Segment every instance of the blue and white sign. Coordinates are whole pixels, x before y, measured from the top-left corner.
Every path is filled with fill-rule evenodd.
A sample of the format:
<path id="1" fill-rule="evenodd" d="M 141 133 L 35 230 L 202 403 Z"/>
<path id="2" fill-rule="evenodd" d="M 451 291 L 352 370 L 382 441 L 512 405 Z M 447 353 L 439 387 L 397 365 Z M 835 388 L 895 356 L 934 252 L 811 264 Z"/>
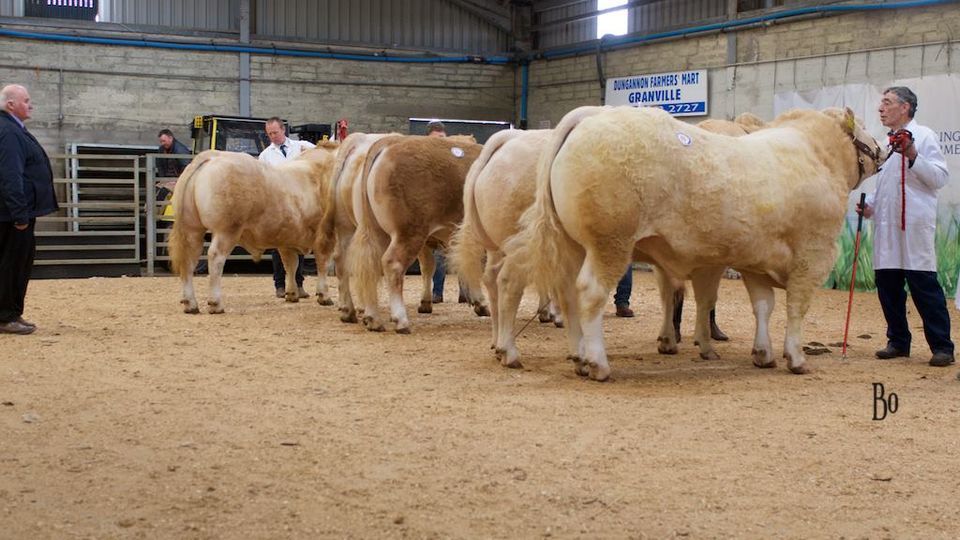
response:
<path id="1" fill-rule="evenodd" d="M 674 72 L 608 79 L 606 85 L 605 104 L 614 106 L 627 105 L 638 107 L 648 106 L 659 107 L 676 116 L 702 116 L 708 114 L 707 70 L 690 71 Z"/>

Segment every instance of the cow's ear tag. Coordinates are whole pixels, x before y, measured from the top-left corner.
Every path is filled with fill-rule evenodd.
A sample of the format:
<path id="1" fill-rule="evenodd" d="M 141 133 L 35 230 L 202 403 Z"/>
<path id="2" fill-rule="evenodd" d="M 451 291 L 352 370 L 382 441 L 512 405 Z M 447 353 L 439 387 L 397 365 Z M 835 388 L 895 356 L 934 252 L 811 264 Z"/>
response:
<path id="1" fill-rule="evenodd" d="M 683 146 L 689 146 L 693 143 L 691 137 L 681 132 L 677 132 L 677 138 Z"/>
<path id="2" fill-rule="evenodd" d="M 458 158 L 462 158 L 464 155 L 464 150 L 458 147 L 453 147 L 452 149 L 451 147 L 451 152 L 454 156 Z"/>

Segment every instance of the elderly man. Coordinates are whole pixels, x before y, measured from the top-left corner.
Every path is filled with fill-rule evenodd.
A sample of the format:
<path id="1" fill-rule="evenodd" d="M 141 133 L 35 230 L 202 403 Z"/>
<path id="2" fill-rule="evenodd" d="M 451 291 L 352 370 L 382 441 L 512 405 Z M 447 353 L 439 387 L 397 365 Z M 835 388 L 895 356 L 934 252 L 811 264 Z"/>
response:
<path id="1" fill-rule="evenodd" d="M 884 91 L 879 110 L 882 124 L 889 129 L 894 152 L 878 174 L 876 192 L 867 199 L 862 215 L 875 220 L 874 263 L 879 300 L 887 323 L 888 345 L 875 353 L 879 359 L 888 359 L 910 356 L 911 335 L 906 314 L 906 283 L 922 320 L 925 338 L 933 354 L 929 364 L 938 368 L 954 364 L 954 345 L 950 338 L 950 322 L 944 292 L 937 279 L 937 265 L 934 239 L 937 215 L 937 192 L 950 180 L 936 133 L 914 121 L 918 97 L 907 87 L 891 87 Z"/>
<path id="2" fill-rule="evenodd" d="M 307 141 L 293 140 L 287 137 L 283 120 L 277 117 L 270 117 L 265 124 L 265 132 L 271 142 L 259 155 L 258 159 L 262 162 L 273 165 L 279 164 L 297 157 L 302 151 L 315 148 L 313 144 Z M 276 298 L 285 298 L 285 285 L 286 273 L 279 252 L 274 250 L 272 254 L 273 270 L 273 276 Z M 295 276 L 299 298 L 306 298 L 310 296 L 303 287 L 304 278 L 303 274 L 304 256 L 299 254 L 297 268 Z"/>
<path id="3" fill-rule="evenodd" d="M 31 334 L 37 327 L 23 318 L 25 297 L 35 255 L 35 239 L 34 230 L 36 218 L 56 211 L 58 207 L 54 191 L 52 170 L 47 154 L 32 134 L 27 131 L 24 122 L 30 119 L 33 108 L 29 92 L 21 85 L 7 85 L 0 90 L 0 156 L 0 333 L 13 334 Z"/>

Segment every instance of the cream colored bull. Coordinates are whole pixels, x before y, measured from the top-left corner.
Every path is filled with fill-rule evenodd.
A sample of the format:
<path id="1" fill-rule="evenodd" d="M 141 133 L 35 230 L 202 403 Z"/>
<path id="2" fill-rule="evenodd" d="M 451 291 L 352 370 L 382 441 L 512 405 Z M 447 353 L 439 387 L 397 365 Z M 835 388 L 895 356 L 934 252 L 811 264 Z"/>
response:
<path id="1" fill-rule="evenodd" d="M 182 286 L 182 303 L 186 313 L 199 313 L 193 285 L 193 273 L 202 252 L 204 236 L 208 230 L 212 235 L 208 256 L 210 290 L 208 304 L 210 314 L 224 312 L 221 288 L 221 279 L 225 260 L 236 245 L 242 245 L 257 261 L 267 248 L 278 248 L 286 272 L 285 297 L 288 302 L 298 301 L 295 273 L 298 262 L 298 253 L 306 253 L 315 248 L 322 214 L 322 204 L 328 197 L 329 182 L 338 144 L 327 141 L 293 160 L 279 165 L 267 165 L 246 154 L 213 150 L 200 153 L 182 173 L 175 187 L 173 199 L 176 218 L 170 237 L 170 253 L 173 270 L 179 275 Z"/>
<path id="2" fill-rule="evenodd" d="M 455 137 L 391 136 L 377 140 L 368 151 L 360 188 L 353 191 L 353 210 L 359 224 L 350 247 L 349 267 L 364 314 L 363 323 L 368 330 L 383 331 L 384 327 L 379 318 L 378 299 L 378 286 L 381 276 L 385 279 L 389 291 L 391 319 L 395 321 L 397 333 L 410 333 L 410 326 L 402 298 L 403 277 L 406 269 L 428 244 L 446 245 L 455 227 L 463 218 L 462 196 L 464 179 L 469 168 L 480 152 L 481 145 L 474 143 L 472 137 Z M 422 269 L 425 289 L 420 308 L 421 312 L 430 311 L 429 278 L 433 273 L 432 257 L 426 257 Z M 472 299 L 478 315 L 488 313 L 479 299 Z"/>
<path id="3" fill-rule="evenodd" d="M 859 126 L 850 110 L 792 111 L 777 118 L 768 128 L 737 138 L 714 134 L 675 120 L 662 110 L 622 108 L 586 114 L 576 109 L 560 122 L 540 163 L 536 203 L 524 217 L 523 230 L 506 244 L 508 256 L 526 251 L 516 258 L 529 264 L 523 270 L 542 280 L 557 294 L 568 321 L 570 354 L 579 366 L 577 372 L 604 381 L 610 373 L 602 335 L 602 310 L 626 263 L 636 257 L 649 258 L 673 279 L 692 278 L 699 307 L 695 335 L 703 354 L 711 349 L 706 318 L 717 297 L 708 275 L 717 268 L 731 266 L 741 272 L 752 302 L 757 325 L 752 356 L 757 367 L 775 366 L 767 327 L 774 300 L 772 286 L 787 289 L 787 326 L 783 352 L 792 373 L 807 373 L 802 346 L 802 322 L 812 297 L 834 261 L 835 241 L 844 217 L 848 193 L 877 170 L 885 156 L 874 139 Z"/>
<path id="4" fill-rule="evenodd" d="M 450 249 L 450 268 L 454 270 L 470 290 L 480 290 L 481 284 L 486 288 L 492 315 L 493 345 L 498 345 L 499 323 L 497 277 L 504 254 L 501 247 L 508 238 L 517 232 L 519 219 L 523 212 L 533 204 L 535 191 L 536 167 L 541 151 L 549 141 L 551 130 L 504 130 L 496 133 L 487 140 L 480 155 L 470 168 L 465 181 L 463 194 L 464 218 L 454 235 Z M 558 313 L 553 313 L 546 292 L 540 292 L 540 322 L 553 321 L 560 328 L 563 324 Z"/>
<path id="5" fill-rule="evenodd" d="M 514 327 L 518 298 L 516 294 L 507 295 L 507 302 L 501 304 L 497 278 L 503 265 L 509 267 L 510 261 L 504 261 L 504 253 L 501 248 L 509 237 L 517 232 L 521 215 L 533 204 L 536 184 L 536 164 L 552 133 L 548 130 L 524 131 L 511 130 L 497 133 L 488 140 L 480 156 L 469 171 L 464 190 L 465 217 L 453 240 L 452 259 L 457 270 L 474 288 L 481 280 L 487 290 L 493 315 L 493 343 L 502 364 L 509 367 L 522 367 L 515 342 Z M 654 266 L 661 292 L 664 319 L 662 329 L 674 327 L 674 334 L 661 330 L 659 349 L 663 354 L 676 354 L 679 337 L 679 315 L 684 295 L 684 284 L 671 279 Z M 724 120 L 708 120 L 698 124 L 709 131 L 734 136 L 740 136 L 763 127 L 764 123 L 752 114 L 745 113 L 732 122 Z M 579 108 L 581 115 L 595 114 L 605 108 Z M 518 288 L 526 285 L 522 275 L 512 285 Z M 723 268 L 717 268 L 714 277 L 718 287 Z M 545 304 L 546 294 L 541 293 L 541 305 Z M 711 325 L 711 333 L 720 330 Z"/>

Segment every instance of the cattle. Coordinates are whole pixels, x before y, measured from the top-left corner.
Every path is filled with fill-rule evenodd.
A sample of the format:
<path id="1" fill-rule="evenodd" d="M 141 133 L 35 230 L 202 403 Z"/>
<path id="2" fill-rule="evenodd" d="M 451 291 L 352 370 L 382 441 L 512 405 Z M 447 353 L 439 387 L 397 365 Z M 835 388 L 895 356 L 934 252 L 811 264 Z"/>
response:
<path id="1" fill-rule="evenodd" d="M 361 181 L 366 155 L 373 143 L 384 137 L 397 134 L 369 134 L 356 132 L 349 135 L 342 143 L 337 154 L 327 201 L 323 209 L 324 215 L 321 221 L 321 233 L 315 254 L 320 268 L 320 261 L 326 262 L 332 256 L 334 260 L 336 274 L 338 278 L 338 296 L 342 322 L 357 323 L 357 317 L 350 287 L 350 274 L 347 262 L 349 258 L 349 248 L 357 227 L 357 218 L 353 211 L 353 193 Z M 318 301 L 329 299 L 329 294 L 324 281 L 318 289 Z M 432 269 L 433 253 L 429 253 L 429 262 Z M 426 261 L 421 261 L 421 267 L 426 266 Z"/>
<path id="2" fill-rule="evenodd" d="M 329 198 L 327 191 L 338 144 L 324 141 L 315 149 L 305 152 L 295 160 L 277 165 L 265 164 L 246 154 L 213 150 L 203 152 L 194 158 L 178 179 L 173 198 L 176 218 L 170 237 L 171 268 L 180 276 L 183 297 L 181 301 L 185 313 L 199 313 L 192 280 L 194 270 L 202 252 L 205 231 L 211 231 L 211 242 L 208 251 L 208 265 L 210 288 L 209 313 L 224 313 L 221 286 L 222 271 L 226 258 L 236 245 L 242 245 L 257 261 L 267 248 L 278 248 L 286 272 L 285 297 L 288 302 L 298 301 L 295 279 L 298 253 L 306 253 L 315 248 L 322 211 L 322 202 Z"/>
<path id="3" fill-rule="evenodd" d="M 520 215 L 533 204 L 535 190 L 536 166 L 542 148 L 549 142 L 550 130 L 504 130 L 496 133 L 487 140 L 480 155 L 470 168 L 465 181 L 463 193 L 464 218 L 454 235 L 450 248 L 450 264 L 470 290 L 479 290 L 481 285 L 486 286 L 492 315 L 493 343 L 497 345 L 499 328 L 498 297 L 496 279 L 504 253 L 500 248 L 509 237 L 516 233 Z M 559 313 L 551 313 L 547 293 L 540 292 L 540 322 L 552 321 L 562 327 L 562 320 L 558 319 Z"/>
<path id="4" fill-rule="evenodd" d="M 396 322 L 396 331 L 404 335 L 411 331 L 402 296 L 403 277 L 406 269 L 429 243 L 435 246 L 446 245 L 455 227 L 463 218 L 462 196 L 464 179 L 470 166 L 480 153 L 481 145 L 474 143 L 472 137 L 389 136 L 376 141 L 368 151 L 364 167 L 363 179 L 353 193 L 353 210 L 359 223 L 350 248 L 349 267 L 360 303 L 364 311 L 362 322 L 369 331 L 384 331 L 378 312 L 378 286 L 381 276 L 385 279 L 389 291 L 391 319 Z M 488 313 L 480 298 L 471 298 L 478 315 Z M 430 306 L 429 290 L 425 290 L 421 303 L 421 311 Z M 423 275 L 433 276 L 433 261 L 426 261 L 426 268 L 421 268 Z M 429 289 L 429 283 L 425 277 L 424 288 Z"/>
<path id="5" fill-rule="evenodd" d="M 629 260 L 646 257 L 673 279 L 692 278 L 698 302 L 696 337 L 703 353 L 711 348 L 706 319 L 716 300 L 716 287 L 710 281 L 715 270 L 730 265 L 742 274 L 757 320 L 752 356 L 757 367 L 775 367 L 768 331 L 774 287 L 786 289 L 787 326 L 783 354 L 792 373 L 808 373 L 801 345 L 803 320 L 813 294 L 834 262 L 835 241 L 844 217 L 849 192 L 877 170 L 887 155 L 846 109 L 796 110 L 777 117 L 768 128 L 737 138 L 712 133 L 681 122 L 654 108 L 622 108 L 586 114 L 576 109 L 561 121 L 539 163 L 536 201 L 523 218 L 522 230 L 504 246 L 509 258 L 517 254 L 518 271 L 545 281 L 549 290 L 555 291 L 567 318 L 571 356 L 577 364 L 577 373 L 601 381 L 610 375 L 602 334 L 602 313 L 609 294 Z"/>
<path id="6" fill-rule="evenodd" d="M 516 306 L 511 302 L 500 304 L 497 282 L 504 254 L 501 248 L 507 239 L 517 232 L 522 213 L 533 204 L 536 182 L 536 164 L 552 133 L 548 130 L 518 131 L 512 130 L 497 133 L 488 140 L 481 154 L 469 171 L 464 190 L 465 218 L 452 243 L 452 259 L 455 267 L 468 283 L 475 286 L 482 281 L 487 290 L 493 315 L 493 343 L 502 364 L 508 367 L 522 368 L 513 335 Z M 660 340 L 659 351 L 665 354 L 676 354 L 679 337 L 679 316 L 684 294 L 684 283 L 673 280 L 654 267 L 661 290 L 664 309 L 664 329 L 673 324 L 675 337 Z M 739 136 L 763 127 L 763 121 L 746 112 L 733 122 L 722 120 L 709 120 L 699 123 L 703 128 L 713 132 Z M 604 108 L 580 108 L 580 114 L 591 115 Z M 541 306 L 546 304 L 547 295 L 541 291 Z M 519 281 L 514 284 L 518 287 L 525 283 Z M 715 279 L 720 280 L 720 273 L 716 273 Z"/>

